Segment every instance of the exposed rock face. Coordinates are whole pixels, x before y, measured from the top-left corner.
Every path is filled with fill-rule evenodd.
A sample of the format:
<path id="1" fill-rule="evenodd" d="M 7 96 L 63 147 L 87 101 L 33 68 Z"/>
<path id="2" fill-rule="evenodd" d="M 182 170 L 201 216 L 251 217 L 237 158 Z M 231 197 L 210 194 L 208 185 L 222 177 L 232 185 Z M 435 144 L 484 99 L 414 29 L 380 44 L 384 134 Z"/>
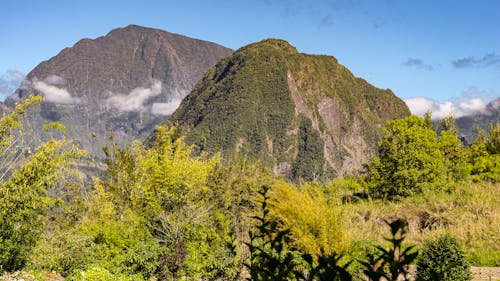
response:
<path id="1" fill-rule="evenodd" d="M 57 121 L 62 123 L 68 127 L 67 137 L 82 143 L 83 147 L 93 153 L 99 153 L 109 133 L 113 133 L 118 141 L 124 143 L 136 139 L 142 139 L 152 132 L 153 128 L 160 123 L 177 108 L 181 100 L 190 91 L 206 70 L 216 64 L 218 60 L 232 53 L 232 50 L 213 43 L 190 38 L 156 29 L 132 25 L 113 30 L 105 36 L 94 39 L 82 39 L 72 47 L 63 49 L 58 55 L 41 63 L 30 72 L 20 88 L 5 103 L 10 105 L 32 93 L 45 96 L 45 102 L 30 121 L 37 132 L 42 123 Z M 39 138 L 43 138 L 42 134 L 36 134 Z"/>
<path id="2" fill-rule="evenodd" d="M 166 123 L 178 125 L 189 143 L 195 144 L 200 150 L 211 151 L 221 150 L 228 158 L 237 153 L 257 158 L 273 167 L 275 172 L 295 178 L 310 180 L 348 173 L 359 167 L 376 153 L 376 144 L 382 133 L 381 127 L 389 120 L 405 117 L 410 114 L 408 107 L 389 90 L 377 89 L 362 79 L 355 77 L 333 57 L 302 54 L 286 42 L 281 40 L 270 39 L 241 48 L 231 56 L 224 59 L 208 71 Z"/>

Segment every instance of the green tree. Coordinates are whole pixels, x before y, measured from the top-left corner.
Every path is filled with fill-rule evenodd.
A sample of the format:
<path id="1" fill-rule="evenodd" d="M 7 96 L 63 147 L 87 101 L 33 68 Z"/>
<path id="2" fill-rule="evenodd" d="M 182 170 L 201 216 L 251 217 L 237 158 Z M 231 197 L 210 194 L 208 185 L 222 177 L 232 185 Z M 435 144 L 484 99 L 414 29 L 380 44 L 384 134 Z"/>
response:
<path id="1" fill-rule="evenodd" d="M 319 180 L 323 175 L 323 166 L 324 162 L 323 149 L 323 141 L 321 140 L 319 132 L 313 128 L 311 120 L 301 114 L 299 119 L 298 150 L 298 154 L 292 166 L 292 179 L 296 181 L 302 180 L 309 181 Z"/>
<path id="2" fill-rule="evenodd" d="M 247 265 L 251 276 L 249 280 L 314 280 L 318 281 L 325 280 L 352 280 L 352 275 L 347 271 L 351 263 L 342 261 L 344 256 L 330 250 L 332 248 L 319 246 L 321 252 L 312 254 L 308 253 L 304 245 L 298 245 L 293 241 L 310 239 L 311 234 L 308 233 L 313 226 L 302 215 L 306 214 L 315 217 L 322 216 L 320 214 L 308 211 L 300 214 L 301 218 L 293 222 L 295 228 L 308 228 L 306 238 L 295 235 L 293 229 L 284 228 L 292 225 L 288 222 L 284 222 L 272 215 L 271 201 L 271 197 L 268 193 L 272 189 L 264 185 L 259 193 L 262 199 L 260 213 L 253 218 L 257 220 L 254 231 L 249 231 L 250 242 L 246 243 L 250 252 L 250 257 Z M 322 233 L 316 234 L 317 240 L 327 240 L 324 227 L 325 221 L 323 221 L 321 226 L 314 230 Z M 294 205 L 298 201 L 283 198 L 284 202 L 290 200 L 289 204 Z M 329 243 L 334 241 L 323 241 L 315 244 Z M 338 224 L 338 218 L 334 217 L 334 224 Z M 332 219 L 328 214 L 326 220 Z M 305 206 L 310 209 L 309 202 Z M 332 233 L 338 233 L 336 228 Z M 294 193 L 295 197 L 301 193 Z M 297 214 L 293 210 L 291 214 Z M 301 205 L 296 208 L 305 207 Z M 319 209 L 326 211 L 323 207 Z M 344 239 L 339 236 L 340 241 Z M 311 248 L 315 250 L 316 245 Z"/>
<path id="3" fill-rule="evenodd" d="M 306 254 L 301 257 L 305 260 L 307 266 L 305 272 L 301 271 L 297 273 L 303 280 L 312 281 L 351 281 L 353 278 L 348 269 L 352 262 L 348 262 L 341 265 L 343 256 L 339 254 L 334 253 L 329 255 L 325 254 L 319 255 L 316 262 L 314 261 L 314 257 L 310 255 Z"/>
<path id="4" fill-rule="evenodd" d="M 481 181 L 485 180 L 493 182 L 500 182 L 500 154 L 497 149 L 500 138 L 500 124 L 496 125 L 490 124 L 490 134 L 487 136 L 483 129 L 478 128 L 478 131 L 469 149 L 469 161 L 472 165 L 472 169 L 471 173 L 473 181 Z"/>
<path id="5" fill-rule="evenodd" d="M 179 138 L 175 128 L 158 127 L 156 131 L 155 140 L 148 148 L 137 142 L 128 147 L 120 148 L 113 144 L 106 152 L 108 168 L 105 180 L 97 180 L 95 196 L 91 217 L 102 218 L 96 221 L 89 220 L 86 224 L 92 234 L 107 251 L 101 257 L 101 261 L 116 260 L 107 269 L 114 273 L 112 267 L 116 267 L 120 270 L 128 270 L 135 268 L 146 275 L 152 272 L 161 279 L 173 279 L 182 278 L 211 280 L 223 278 L 231 279 L 237 273 L 234 269 L 232 248 L 228 244 L 233 240 L 228 216 L 217 207 L 217 200 L 212 200 L 216 191 L 209 188 L 209 181 L 214 170 L 220 161 L 219 156 L 207 157 L 203 155 L 196 157 L 191 155 L 192 148 L 184 143 L 183 139 Z M 132 248 L 139 249 L 138 245 L 144 242 L 149 243 L 151 249 L 155 249 L 156 257 L 144 255 L 141 251 L 137 252 L 139 257 L 125 262 L 124 256 L 131 256 L 120 249 Z M 149 265 L 157 264 L 155 269 L 145 269 L 142 261 Z M 132 233 L 128 230 L 131 226 L 139 232 Z M 125 268 L 118 265 L 127 264 Z"/>
<path id="6" fill-rule="evenodd" d="M 444 164 L 451 180 L 458 181 L 463 180 L 469 177 L 472 169 L 472 165 L 468 161 L 467 151 L 458 137 L 458 129 L 455 120 L 451 115 L 441 121 L 441 125 L 442 129 L 439 136 L 439 142 Z"/>
<path id="7" fill-rule="evenodd" d="M 493 155 L 494 154 L 500 154 L 500 123 L 496 123 L 496 124 L 491 123 L 490 125 L 489 123 L 489 136 L 486 142 L 486 147 L 488 152 Z"/>
<path id="8" fill-rule="evenodd" d="M 411 116 L 406 118 L 389 122 L 384 130 L 384 137 L 378 145 L 378 157 L 374 157 L 371 163 L 367 166 L 368 174 L 367 179 L 371 196 L 376 198 L 397 199 L 421 193 L 427 190 L 440 189 L 444 183 L 445 167 L 443 163 L 439 142 L 434 131 L 423 118 L 415 116 Z"/>
<path id="9" fill-rule="evenodd" d="M 288 229 L 292 241 L 291 246 L 304 253 L 310 254 L 316 257 L 322 255 L 331 255 L 335 253 L 344 253 L 347 247 L 347 235 L 345 231 L 343 219 L 341 215 L 340 199 L 335 202 L 328 202 L 324 188 L 315 184 L 305 183 L 298 186 L 282 181 L 277 181 L 272 187 L 270 194 L 271 198 L 269 204 L 270 215 L 274 220 L 279 221 L 283 229 Z"/>
<path id="10" fill-rule="evenodd" d="M 74 147 L 69 147 L 65 140 L 51 140 L 29 153 L 31 148 L 21 148 L 21 152 L 14 158 L 9 158 L 7 168 L 3 171 L 3 175 L 0 181 L 0 271 L 11 271 L 20 269 L 27 263 L 30 252 L 41 237 L 48 209 L 56 201 L 48 195 L 49 189 L 56 186 L 60 177 L 68 166 L 71 160 L 82 154 Z M 34 102 L 40 101 L 40 98 L 29 98 L 16 106 L 15 111 L 2 117 L 0 121 L 0 146 L 4 153 L 16 146 L 12 136 L 21 136 L 20 132 L 13 132 L 17 128 L 22 128 L 21 117 Z M 3 177 L 10 172 L 8 180 L 4 181 Z M 24 163 L 19 163 L 21 158 Z"/>

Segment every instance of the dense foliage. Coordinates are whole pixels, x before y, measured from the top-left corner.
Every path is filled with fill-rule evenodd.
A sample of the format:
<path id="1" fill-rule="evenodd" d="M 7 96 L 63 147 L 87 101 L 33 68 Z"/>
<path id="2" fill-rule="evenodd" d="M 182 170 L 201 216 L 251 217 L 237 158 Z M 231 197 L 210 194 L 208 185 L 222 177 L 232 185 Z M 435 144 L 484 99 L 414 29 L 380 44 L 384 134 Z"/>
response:
<path id="1" fill-rule="evenodd" d="M 435 133 L 424 119 L 416 116 L 411 116 L 406 118 L 389 122 L 384 131 L 384 137 L 378 146 L 379 156 L 374 158 L 369 168 L 369 181 L 370 191 L 373 197 L 378 197 L 390 199 L 396 199 L 409 196 L 423 192 L 427 190 L 440 189 L 444 183 L 445 169 L 441 155 L 440 146 Z"/>
<path id="2" fill-rule="evenodd" d="M 291 174 L 291 178 L 295 180 L 316 181 L 322 178 L 324 174 L 324 158 L 323 151 L 324 143 L 318 131 L 313 129 L 311 121 L 306 116 L 301 116 L 300 121 L 298 137 L 298 151 L 297 156 L 292 166 Z"/>
<path id="3" fill-rule="evenodd" d="M 500 249 L 492 240 L 499 231 L 498 160 L 499 125 L 492 125 L 489 134 L 479 133 L 474 143 L 468 146 L 460 142 L 452 119 L 445 119 L 437 132 L 428 120 L 414 116 L 389 123 L 379 147 L 380 155 L 367 164 L 367 172 L 326 182 L 316 181 L 306 182 L 306 173 L 296 183 L 277 177 L 259 163 L 235 155 L 229 163 L 217 154 L 194 153 L 194 148 L 186 144 L 176 128 L 158 127 L 154 141 L 146 145 L 137 142 L 125 147 L 118 146 L 112 139 L 105 150 L 106 160 L 103 175 L 90 182 L 84 180 L 80 171 L 74 170 L 82 153 L 63 140 L 54 139 L 37 148 L 21 149 L 22 153 L 11 153 L 19 134 L 13 132 L 31 100 L 0 120 L 1 149 L 6 161 L 0 188 L 0 270 L 10 272 L 21 269 L 34 272 L 33 279 L 42 280 L 54 275 L 71 280 L 362 280 L 394 280 L 408 277 L 408 268 L 414 261 L 418 246 L 424 245 L 417 263 L 420 278 L 457 272 L 467 264 L 464 256 L 470 256 L 475 264 L 497 265 Z M 304 142 L 314 141 L 314 135 L 304 134 Z M 308 118 L 303 125 L 304 132 L 311 128 Z M 445 231 L 457 238 L 449 236 L 435 240 Z M 46 129 L 61 128 L 59 124 L 49 124 Z M 384 240 L 387 232 L 386 223 L 390 228 L 390 237 Z M 314 168 L 314 158 L 305 168 Z M 456 240 L 463 244 L 463 253 Z M 407 239 L 415 246 L 407 246 Z"/>
<path id="4" fill-rule="evenodd" d="M 478 137 L 471 147 L 466 148 L 458 137 L 458 133 L 453 118 L 449 117 L 442 121 L 442 130 L 438 133 L 434 130 L 430 121 L 417 116 L 412 116 L 389 122 L 384 130 L 384 137 L 378 145 L 379 155 L 366 165 L 367 171 L 367 182 L 371 197 L 395 200 L 414 195 L 444 190 L 447 184 L 468 180 L 471 176 L 478 180 L 486 179 L 498 183 L 500 171 L 498 162 L 499 153 L 495 148 L 498 140 L 497 131 L 500 125 L 492 125 L 490 129 L 492 133 L 487 137 L 479 131 Z"/>
<path id="5" fill-rule="evenodd" d="M 445 235 L 433 240 L 429 241 L 425 243 L 417 262 L 417 279 L 424 281 L 438 280 L 447 281 L 465 281 L 471 279 L 471 275 L 468 262 L 463 251 L 460 247 L 456 239 L 449 235 Z"/>
<path id="6" fill-rule="evenodd" d="M 38 102 L 39 98 L 30 98 L 17 106 L 13 112 L 0 118 L 0 148 L 3 154 L 2 161 L 2 178 L 0 182 L 0 272 L 18 270 L 26 265 L 30 252 L 42 235 L 44 223 L 46 219 L 48 207 L 55 204 L 55 199 L 49 196 L 49 190 L 57 184 L 63 168 L 67 167 L 70 158 L 78 156 L 78 151 L 74 148 L 66 148 L 67 143 L 63 140 L 52 140 L 31 151 L 30 147 L 13 146 L 18 140 L 21 145 L 22 132 L 18 130 L 23 126 L 19 119 L 33 103 Z M 9 157 L 12 152 L 11 150 L 15 150 L 13 158 Z M 4 181 L 6 174 L 10 174 L 8 179 Z"/>
<path id="7" fill-rule="evenodd" d="M 309 55 L 300 53 L 285 40 L 268 39 L 241 48 L 206 72 L 190 94 L 183 100 L 180 106 L 166 122 L 179 127 L 186 138 L 187 143 L 196 145 L 199 150 L 214 153 L 221 152 L 224 159 L 231 159 L 235 152 L 256 159 L 291 179 L 315 180 L 332 177 L 359 166 L 375 153 L 376 142 L 381 136 L 381 128 L 385 122 L 410 115 L 408 107 L 389 90 L 378 89 L 362 79 L 356 77 L 333 57 L 321 55 Z"/>

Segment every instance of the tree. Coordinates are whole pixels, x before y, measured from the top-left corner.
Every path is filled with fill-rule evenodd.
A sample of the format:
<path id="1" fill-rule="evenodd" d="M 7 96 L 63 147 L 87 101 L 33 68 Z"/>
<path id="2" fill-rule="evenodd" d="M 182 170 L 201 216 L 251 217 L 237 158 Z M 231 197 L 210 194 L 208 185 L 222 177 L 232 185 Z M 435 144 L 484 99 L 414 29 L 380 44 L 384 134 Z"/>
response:
<path id="1" fill-rule="evenodd" d="M 455 120 L 451 115 L 441 121 L 441 125 L 442 129 L 438 139 L 443 159 L 443 164 L 448 172 L 450 180 L 458 181 L 463 180 L 469 177 L 473 166 L 468 161 L 467 152 L 458 136 L 458 129 Z"/>
<path id="2" fill-rule="evenodd" d="M 49 140 L 31 153 L 29 147 L 23 147 L 16 157 L 9 159 L 7 168 L 3 171 L 3 175 L 10 174 L 9 180 L 4 181 L 3 176 L 0 182 L 0 271 L 13 271 L 22 268 L 26 263 L 31 250 L 40 238 L 43 230 L 43 223 L 46 216 L 48 207 L 55 203 L 48 194 L 49 190 L 57 184 L 59 178 L 72 159 L 83 154 L 74 147 L 68 147 L 66 140 Z M 20 136 L 18 132 L 13 132 L 14 128 L 22 128 L 21 117 L 34 102 L 40 101 L 40 98 L 29 98 L 16 106 L 15 111 L 2 117 L 0 121 L 0 145 L 4 153 L 8 150 L 16 147 L 13 136 Z M 24 165 L 18 162 L 23 159 Z"/>
<path id="3" fill-rule="evenodd" d="M 311 120 L 301 114 L 299 120 L 298 147 L 298 154 L 292 166 L 291 177 L 294 181 L 298 182 L 299 180 L 312 181 L 318 180 L 322 177 L 324 172 L 323 169 L 324 160 L 323 151 L 323 141 L 321 140 L 319 132 L 313 128 Z"/>
<path id="4" fill-rule="evenodd" d="M 482 129 L 478 128 L 478 131 L 469 149 L 469 161 L 472 165 L 472 172 L 471 170 L 472 180 L 479 181 L 485 180 L 493 182 L 500 182 L 500 154 L 498 148 L 500 141 L 500 125 L 498 124 L 494 125 L 490 123 L 490 132 L 488 136 Z"/>
<path id="5" fill-rule="evenodd" d="M 415 116 L 410 116 L 405 118 L 389 122 L 384 130 L 384 136 L 382 140 L 378 145 L 378 157 L 374 157 L 369 165 L 367 165 L 367 180 L 371 196 L 377 198 L 385 198 L 391 200 L 397 199 L 421 193 L 427 190 L 440 189 L 444 183 L 445 167 L 443 163 L 440 147 L 434 131 L 423 118 Z"/>
<path id="6" fill-rule="evenodd" d="M 496 123 L 496 124 L 491 123 L 490 125 L 489 123 L 489 136 L 486 142 L 486 147 L 488 152 L 493 155 L 494 154 L 500 154 L 500 123 Z"/>
<path id="7" fill-rule="evenodd" d="M 228 245 L 232 240 L 228 217 L 218 208 L 214 199 L 215 191 L 209 188 L 208 183 L 215 168 L 221 160 L 218 156 L 210 157 L 202 155 L 198 157 L 191 156 L 192 148 L 184 143 L 183 139 L 178 137 L 176 129 L 161 127 L 156 130 L 155 141 L 147 147 L 137 142 L 128 147 L 120 148 L 113 144 L 106 152 L 108 169 L 104 180 L 97 180 L 94 204 L 92 210 L 96 214 L 88 217 L 103 218 L 99 221 L 88 223 L 92 228 L 90 233 L 96 237 L 103 234 L 102 244 L 112 256 L 101 255 L 102 260 L 115 259 L 118 264 L 123 255 L 123 248 L 136 247 L 142 241 L 155 244 L 152 249 L 161 248 L 156 257 L 150 262 L 157 265 L 154 271 L 157 277 L 168 280 L 186 277 L 196 279 L 212 280 L 220 278 L 232 278 L 235 274 L 232 249 Z M 145 267 L 131 264 L 125 268 L 120 268 L 115 270 L 127 270 Z M 128 224 L 141 231 L 134 233 L 124 230 Z M 121 240 L 124 246 L 114 247 Z M 102 225 L 107 225 L 103 230 Z"/>
<path id="8" fill-rule="evenodd" d="M 306 272 L 299 272 L 297 275 L 301 276 L 303 280 L 312 281 L 351 281 L 353 278 L 348 269 L 352 262 L 348 262 L 341 265 L 341 261 L 344 256 L 340 254 L 334 253 L 329 255 L 325 254 L 319 255 L 316 262 L 314 261 L 314 257 L 305 253 L 302 257 L 305 261 L 307 266 L 306 268 Z"/>
<path id="9" fill-rule="evenodd" d="M 290 221 L 284 222 L 272 215 L 271 197 L 269 193 L 271 188 L 264 185 L 259 193 L 262 198 L 260 213 L 253 218 L 257 220 L 256 230 L 249 233 L 250 242 L 246 243 L 250 252 L 249 261 L 246 265 L 250 272 L 250 280 L 306 280 L 311 281 L 334 280 L 352 280 L 352 276 L 348 271 L 351 262 L 343 262 L 343 255 L 332 251 L 330 247 L 321 247 L 321 252 L 312 254 L 305 251 L 304 247 L 292 241 L 304 238 L 293 234 L 293 229 L 284 228 L 291 226 Z M 314 226 L 308 225 L 315 220 L 309 222 L 302 217 L 294 222 L 294 227 L 309 229 Z M 324 233 L 318 234 L 317 240 L 325 240 L 324 225 L 315 230 Z M 309 215 L 315 217 L 322 215 L 316 214 L 306 211 L 301 215 Z M 289 205 L 293 205 L 298 202 L 292 199 Z M 332 219 L 327 213 L 326 220 Z M 336 216 L 333 223 L 338 224 Z M 305 207 L 312 208 L 307 205 L 311 202 L 307 202 Z M 290 198 L 283 198 L 285 202 Z M 292 211 L 292 215 L 298 213 Z M 319 224 L 325 224 L 324 220 Z M 335 234 L 337 230 L 332 230 Z M 300 208 L 305 206 L 296 206 Z"/>

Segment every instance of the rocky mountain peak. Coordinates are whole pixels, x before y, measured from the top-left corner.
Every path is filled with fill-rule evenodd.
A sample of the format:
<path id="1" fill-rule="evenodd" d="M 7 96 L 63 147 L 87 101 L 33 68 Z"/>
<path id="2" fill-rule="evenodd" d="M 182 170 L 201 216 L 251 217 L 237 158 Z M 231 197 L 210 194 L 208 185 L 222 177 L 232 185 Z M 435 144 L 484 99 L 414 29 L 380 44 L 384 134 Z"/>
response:
<path id="1" fill-rule="evenodd" d="M 82 39 L 73 46 L 62 50 L 59 54 L 41 63 L 30 72 L 20 88 L 6 100 L 6 104 L 10 105 L 32 93 L 44 96 L 45 101 L 37 117 L 33 117 L 33 123 L 37 124 L 49 121 L 58 121 L 72 128 L 73 132 L 68 131 L 69 138 L 77 140 L 88 150 L 98 153 L 108 134 L 112 133 L 119 136 L 124 143 L 134 139 L 142 139 L 154 129 L 167 115 L 171 114 L 207 69 L 213 66 L 220 59 L 232 53 L 232 50 L 216 44 L 171 33 L 162 30 L 132 25 L 126 27 L 114 29 L 104 36 L 94 39 Z M 87 135 L 99 135 L 97 140 Z"/>

